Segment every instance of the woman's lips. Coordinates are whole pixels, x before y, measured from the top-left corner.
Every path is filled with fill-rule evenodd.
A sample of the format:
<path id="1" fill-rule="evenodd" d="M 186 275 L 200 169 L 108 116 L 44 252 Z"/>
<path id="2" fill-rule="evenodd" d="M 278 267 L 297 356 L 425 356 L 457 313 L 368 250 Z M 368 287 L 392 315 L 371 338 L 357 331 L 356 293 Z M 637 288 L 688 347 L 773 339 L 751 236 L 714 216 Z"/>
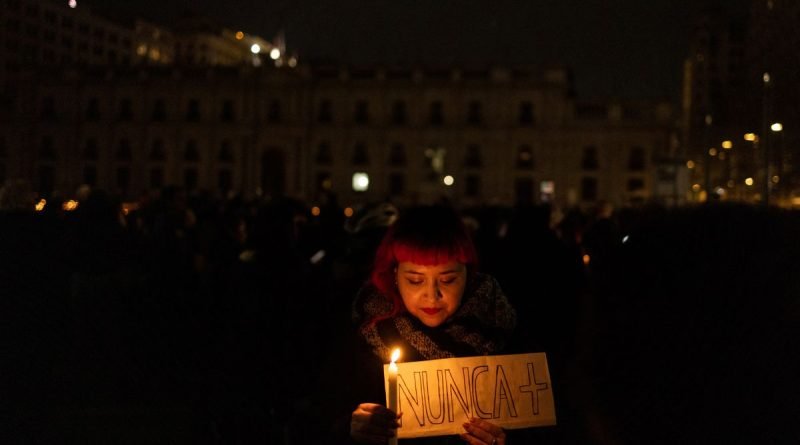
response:
<path id="1" fill-rule="evenodd" d="M 443 309 L 440 308 L 421 308 L 422 311 L 429 315 L 434 315 L 438 313 Z"/>

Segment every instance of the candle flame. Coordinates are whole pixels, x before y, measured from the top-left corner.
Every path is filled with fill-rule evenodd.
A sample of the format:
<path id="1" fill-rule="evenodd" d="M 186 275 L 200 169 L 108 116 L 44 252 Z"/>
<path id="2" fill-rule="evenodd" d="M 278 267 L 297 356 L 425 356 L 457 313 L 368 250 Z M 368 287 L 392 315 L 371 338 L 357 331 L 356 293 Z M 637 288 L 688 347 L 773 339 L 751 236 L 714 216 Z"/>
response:
<path id="1" fill-rule="evenodd" d="M 399 348 L 395 348 L 392 352 L 391 358 L 391 362 L 393 363 L 397 361 L 399 359 L 400 355 L 400 350 Z"/>

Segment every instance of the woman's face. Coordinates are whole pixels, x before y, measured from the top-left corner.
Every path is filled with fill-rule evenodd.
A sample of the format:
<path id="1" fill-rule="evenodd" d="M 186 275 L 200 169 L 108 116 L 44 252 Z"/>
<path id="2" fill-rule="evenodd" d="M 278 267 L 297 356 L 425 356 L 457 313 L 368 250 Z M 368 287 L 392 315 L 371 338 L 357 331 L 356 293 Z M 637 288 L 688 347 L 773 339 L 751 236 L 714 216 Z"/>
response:
<path id="1" fill-rule="evenodd" d="M 455 261 L 447 263 L 430 266 L 419 265 L 408 262 L 402 262 L 398 264 L 396 275 L 398 289 L 407 311 L 427 326 L 436 327 L 440 325 L 456 312 L 460 305 L 467 281 L 467 270 L 464 264 Z"/>

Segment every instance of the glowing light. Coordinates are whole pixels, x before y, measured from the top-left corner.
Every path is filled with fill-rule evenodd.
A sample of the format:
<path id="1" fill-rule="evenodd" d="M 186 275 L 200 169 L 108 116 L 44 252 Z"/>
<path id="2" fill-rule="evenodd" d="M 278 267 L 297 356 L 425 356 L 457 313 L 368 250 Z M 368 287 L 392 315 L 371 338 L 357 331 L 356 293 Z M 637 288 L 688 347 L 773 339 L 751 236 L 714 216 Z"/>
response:
<path id="1" fill-rule="evenodd" d="M 769 72 L 764 72 L 762 77 L 763 81 L 765 84 L 769 84 L 771 80 L 771 76 L 770 76 Z"/>
<path id="2" fill-rule="evenodd" d="M 454 180 L 453 176 L 449 175 L 448 175 L 443 178 L 443 183 L 447 186 L 451 186 L 454 184 Z"/>
<path id="3" fill-rule="evenodd" d="M 717 155 L 717 149 L 712 147 L 712 148 L 709 149 L 709 155 L 713 157 Z"/>
<path id="4" fill-rule="evenodd" d="M 728 140 L 724 141 L 723 141 L 721 145 L 723 149 L 731 149 L 733 145 L 732 146 L 732 141 Z"/>
<path id="5" fill-rule="evenodd" d="M 315 206 L 311 208 L 311 214 L 314 216 L 318 216 L 321 214 L 321 210 L 319 207 Z"/>
<path id="6" fill-rule="evenodd" d="M 728 180 L 727 183 L 727 187 L 730 188 L 734 188 L 735 186 L 735 181 L 733 180 Z"/>
<path id="7" fill-rule="evenodd" d="M 696 192 L 700 191 L 701 187 L 700 184 L 696 184 L 692 185 L 692 189 L 695 193 Z"/>
<path id="8" fill-rule="evenodd" d="M 369 177 L 367 173 L 363 172 L 355 172 L 352 177 L 352 189 L 357 192 L 363 192 L 368 190 L 369 186 Z"/>
<path id="9" fill-rule="evenodd" d="M 589 265 L 591 260 L 590 255 L 586 254 L 584 256 L 583 254 L 582 260 L 584 264 L 585 265 Z"/>
<path id="10" fill-rule="evenodd" d="M 780 177 L 776 175 L 773 175 L 771 179 L 773 183 L 778 184 L 780 180 Z"/>
<path id="11" fill-rule="evenodd" d="M 62 209 L 65 211 L 73 211 L 77 208 L 79 204 L 78 201 L 73 200 L 69 200 L 62 203 Z"/>
<path id="12" fill-rule="evenodd" d="M 696 166 L 695 165 L 694 161 L 690 160 L 686 163 L 687 168 L 692 169 Z"/>
<path id="13" fill-rule="evenodd" d="M 725 152 L 720 152 L 719 154 L 719 158 L 720 160 L 724 160 L 726 159 L 726 155 Z"/>
<path id="14" fill-rule="evenodd" d="M 73 9 L 75 9 L 77 6 L 77 0 L 69 0 L 68 2 L 68 6 Z"/>
<path id="15" fill-rule="evenodd" d="M 625 235 L 622 239 L 622 243 L 627 243 L 629 239 L 629 235 Z"/>
<path id="16" fill-rule="evenodd" d="M 771 127 L 770 127 L 773 132 L 779 132 L 783 130 L 783 127 L 781 123 L 777 122 L 771 125 Z"/>
<path id="17" fill-rule="evenodd" d="M 312 264 L 316 264 L 320 262 L 325 256 L 326 255 L 326 251 L 324 250 L 320 250 L 310 257 L 310 261 Z"/>
<path id="18" fill-rule="evenodd" d="M 725 189 L 721 187 L 717 187 L 714 191 L 718 196 L 722 197 L 725 195 L 726 191 Z"/>
<path id="19" fill-rule="evenodd" d="M 147 46 L 144 44 L 140 44 L 137 48 L 137 55 L 141 56 L 145 56 L 147 53 Z"/>
<path id="20" fill-rule="evenodd" d="M 744 182 L 747 186 L 752 186 L 754 183 L 754 181 L 752 177 L 749 177 L 745 179 Z"/>
<path id="21" fill-rule="evenodd" d="M 350 207 L 348 207 L 344 209 L 344 215 L 348 218 L 353 216 L 354 212 L 354 210 Z"/>
<path id="22" fill-rule="evenodd" d="M 269 54 L 272 59 L 275 60 L 279 59 L 281 55 L 281 51 L 277 48 L 273 48 L 270 52 L 270 54 Z"/>
<path id="23" fill-rule="evenodd" d="M 395 348 L 392 352 L 391 357 L 391 363 L 395 363 L 400 357 L 401 352 L 399 348 Z"/>
<path id="24" fill-rule="evenodd" d="M 244 37 L 244 33 L 241 31 L 237 31 L 235 35 L 236 40 L 242 40 Z"/>
<path id="25" fill-rule="evenodd" d="M 253 54 L 259 54 L 261 50 L 261 49 L 260 45 L 256 44 L 253 44 L 250 49 Z"/>
<path id="26" fill-rule="evenodd" d="M 40 201 L 35 204 L 35 209 L 38 213 L 39 212 L 43 211 L 45 207 L 47 202 L 45 199 L 41 199 Z"/>
<path id="27" fill-rule="evenodd" d="M 152 48 L 149 53 L 150 58 L 155 61 L 158 61 L 160 58 L 160 50 L 156 48 Z"/>
<path id="28" fill-rule="evenodd" d="M 297 66 L 297 62 L 298 62 L 296 57 L 291 57 L 288 61 L 288 65 L 293 68 Z"/>
<path id="29" fill-rule="evenodd" d="M 744 136 L 744 140 L 749 141 L 754 141 L 758 138 L 757 137 L 755 133 L 746 133 Z"/>

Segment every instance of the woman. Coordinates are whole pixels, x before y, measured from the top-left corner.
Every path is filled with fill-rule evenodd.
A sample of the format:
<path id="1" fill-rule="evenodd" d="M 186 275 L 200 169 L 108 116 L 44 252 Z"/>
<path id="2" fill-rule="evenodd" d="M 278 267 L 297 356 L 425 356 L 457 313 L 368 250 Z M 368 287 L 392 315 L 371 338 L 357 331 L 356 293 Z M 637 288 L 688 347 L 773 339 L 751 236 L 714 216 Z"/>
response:
<path id="1" fill-rule="evenodd" d="M 463 224 L 455 212 L 443 207 L 417 207 L 404 212 L 387 233 L 378 249 L 370 281 L 359 293 L 354 304 L 354 316 L 359 325 L 358 336 L 375 364 L 367 365 L 370 369 L 382 370 L 382 364 L 388 362 L 389 351 L 396 346 L 403 350 L 403 361 L 413 361 L 495 354 L 504 350 L 508 338 L 516 322 L 516 315 L 494 278 L 476 272 L 477 258 L 474 247 Z M 398 416 L 380 403 L 384 399 L 382 375 L 378 375 L 371 383 L 374 391 L 369 398 L 371 402 L 362 401 L 351 414 L 350 437 L 357 442 L 380 444 L 396 434 Z M 464 432 L 460 436 L 463 441 L 477 445 L 506 445 L 506 431 L 485 420 L 473 419 L 463 424 Z M 426 439 L 432 443 L 451 443 L 454 437 Z"/>

